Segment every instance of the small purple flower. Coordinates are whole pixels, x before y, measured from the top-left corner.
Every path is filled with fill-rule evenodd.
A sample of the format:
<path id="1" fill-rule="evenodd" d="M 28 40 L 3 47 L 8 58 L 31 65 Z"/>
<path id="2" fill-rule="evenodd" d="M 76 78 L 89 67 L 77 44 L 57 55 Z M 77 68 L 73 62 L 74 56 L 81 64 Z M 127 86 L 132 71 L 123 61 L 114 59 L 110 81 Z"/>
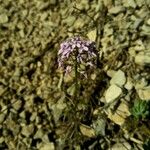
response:
<path id="1" fill-rule="evenodd" d="M 60 48 L 58 52 L 58 66 L 64 69 L 66 73 L 70 73 L 73 68 L 76 60 L 77 60 L 78 67 L 78 71 L 79 70 L 81 74 L 82 73 L 85 71 L 80 69 L 80 64 L 82 64 L 86 67 L 95 67 L 96 65 L 97 52 L 95 42 L 90 41 L 82 39 L 81 37 L 72 37 L 74 38 L 70 38 L 63 42 L 60 46 Z"/>

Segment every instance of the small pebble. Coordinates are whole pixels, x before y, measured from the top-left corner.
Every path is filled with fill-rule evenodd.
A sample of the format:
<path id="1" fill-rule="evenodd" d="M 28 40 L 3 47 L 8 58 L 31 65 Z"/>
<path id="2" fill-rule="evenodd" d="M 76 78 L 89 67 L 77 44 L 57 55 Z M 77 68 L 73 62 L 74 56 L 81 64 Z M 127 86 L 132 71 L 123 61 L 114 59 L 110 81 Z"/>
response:
<path id="1" fill-rule="evenodd" d="M 8 16 L 5 14 L 0 14 L 0 24 L 3 24 L 8 22 Z"/>
<path id="2" fill-rule="evenodd" d="M 106 102 L 108 103 L 112 102 L 119 97 L 122 93 L 122 89 L 116 85 L 114 84 L 110 86 L 107 90 L 105 96 Z"/>

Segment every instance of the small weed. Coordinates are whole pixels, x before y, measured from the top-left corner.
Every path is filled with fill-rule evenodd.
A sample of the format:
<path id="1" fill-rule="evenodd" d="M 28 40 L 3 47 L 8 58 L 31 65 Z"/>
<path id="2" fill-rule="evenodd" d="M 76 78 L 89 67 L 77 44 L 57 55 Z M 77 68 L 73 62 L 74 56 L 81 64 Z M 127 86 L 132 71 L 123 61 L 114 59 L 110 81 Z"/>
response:
<path id="1" fill-rule="evenodd" d="M 133 107 L 131 109 L 131 114 L 137 119 L 146 119 L 150 114 L 150 109 L 149 111 L 150 106 L 149 108 L 150 104 L 149 106 L 150 103 L 146 101 L 142 100 L 136 100 L 134 103 Z"/>

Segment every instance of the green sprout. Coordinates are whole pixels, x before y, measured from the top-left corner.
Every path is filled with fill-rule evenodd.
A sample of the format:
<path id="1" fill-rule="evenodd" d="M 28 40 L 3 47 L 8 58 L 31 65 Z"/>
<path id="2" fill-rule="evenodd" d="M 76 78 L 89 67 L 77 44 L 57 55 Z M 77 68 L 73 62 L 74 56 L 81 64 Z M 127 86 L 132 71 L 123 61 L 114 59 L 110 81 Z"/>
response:
<path id="1" fill-rule="evenodd" d="M 142 100 L 136 100 L 134 103 L 133 107 L 131 109 L 131 114 L 137 119 L 142 119 L 140 118 L 145 119 L 150 115 L 149 105 L 149 102 Z"/>

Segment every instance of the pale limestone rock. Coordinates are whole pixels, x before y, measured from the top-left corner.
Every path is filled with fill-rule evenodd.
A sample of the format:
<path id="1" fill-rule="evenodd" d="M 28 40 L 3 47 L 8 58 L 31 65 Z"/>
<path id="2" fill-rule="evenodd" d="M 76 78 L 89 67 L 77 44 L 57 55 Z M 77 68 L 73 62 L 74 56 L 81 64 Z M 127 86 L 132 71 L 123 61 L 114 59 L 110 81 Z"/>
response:
<path id="1" fill-rule="evenodd" d="M 136 19 L 135 20 L 133 25 L 133 29 L 137 29 L 140 25 L 143 20 L 138 18 Z"/>
<path id="2" fill-rule="evenodd" d="M 110 150 L 128 150 L 126 149 L 131 150 L 132 149 L 131 145 L 129 143 L 125 142 L 121 143 L 117 143 L 113 145 L 111 149 L 107 149 Z"/>
<path id="3" fill-rule="evenodd" d="M 137 5 L 138 5 L 140 8 L 143 4 L 144 6 L 146 1 L 140 0 L 135 0 Z"/>
<path id="4" fill-rule="evenodd" d="M 54 143 L 50 142 L 52 143 L 47 143 L 43 144 L 39 150 L 55 150 Z"/>
<path id="5" fill-rule="evenodd" d="M 7 23 L 8 21 L 8 16 L 5 14 L 0 14 L 0 24 Z"/>
<path id="6" fill-rule="evenodd" d="M 122 93 L 122 89 L 116 85 L 114 84 L 110 86 L 107 90 L 105 94 L 105 99 L 107 103 L 109 103 L 113 101 L 118 98 L 121 94 Z"/>
<path id="7" fill-rule="evenodd" d="M 94 73 L 92 74 L 91 75 L 91 79 L 94 80 L 96 79 L 96 74 Z"/>
<path id="8" fill-rule="evenodd" d="M 88 32 L 87 37 L 88 35 L 88 37 L 91 41 L 95 41 L 96 39 L 97 32 L 95 28 L 94 30 Z"/>
<path id="9" fill-rule="evenodd" d="M 22 29 L 23 29 L 25 28 L 25 24 L 24 23 L 20 21 L 19 23 L 18 21 L 17 28 Z"/>
<path id="10" fill-rule="evenodd" d="M 136 8 L 136 4 L 135 0 L 123 0 L 123 4 L 125 7 L 129 7 Z"/>
<path id="11" fill-rule="evenodd" d="M 137 79 L 135 78 L 137 81 L 137 83 L 135 85 L 135 89 L 137 90 L 145 88 L 148 84 L 146 79 L 144 78 L 143 78 L 140 80 L 139 81 L 137 77 Z"/>
<path id="12" fill-rule="evenodd" d="M 67 93 L 72 96 L 74 95 L 75 91 L 75 84 L 73 84 L 67 89 Z"/>
<path id="13" fill-rule="evenodd" d="M 34 136 L 34 139 L 39 138 L 41 138 L 41 140 L 44 135 L 44 131 L 42 129 L 38 129 Z"/>
<path id="14" fill-rule="evenodd" d="M 138 10 L 136 14 L 136 16 L 141 16 L 139 17 L 144 19 L 147 15 L 147 13 L 146 8 L 142 7 L 144 8 Z M 145 25 L 144 23 L 143 25 Z M 150 0 L 147 0 L 148 1 Z M 144 3 L 144 5 L 145 5 L 145 4 Z M 146 0 L 145 0 L 145 1 L 146 1 Z"/>
<path id="15" fill-rule="evenodd" d="M 119 86 L 120 87 L 121 87 L 125 84 L 126 80 L 126 78 L 124 72 L 120 70 L 118 70 L 114 75 L 110 81 L 110 84 L 115 84 Z"/>
<path id="16" fill-rule="evenodd" d="M 145 49 L 144 45 L 138 45 L 134 47 L 134 50 L 137 51 L 144 51 Z"/>
<path id="17" fill-rule="evenodd" d="M 138 94 L 140 98 L 140 99 L 150 101 L 150 86 L 148 86 L 142 89 L 140 89 L 138 90 Z"/>
<path id="18" fill-rule="evenodd" d="M 112 78 L 116 72 L 117 71 L 112 70 L 108 70 L 107 73 L 108 76 Z"/>
<path id="19" fill-rule="evenodd" d="M 6 114 L 2 113 L 0 115 L 0 123 L 4 123 L 3 122 L 5 118 Z"/>
<path id="20" fill-rule="evenodd" d="M 109 117 L 112 121 L 121 126 L 125 121 L 125 117 L 126 119 L 129 115 L 130 117 L 130 113 L 128 105 L 124 102 L 122 102 L 117 109 L 115 113 L 110 112 L 112 111 L 108 112 L 108 119 Z"/>
<path id="21" fill-rule="evenodd" d="M 24 30 L 20 30 L 19 33 L 21 38 L 24 38 L 25 36 Z"/>
<path id="22" fill-rule="evenodd" d="M 106 25 L 104 26 L 104 33 L 105 33 L 105 36 L 109 36 L 113 34 L 113 29 L 110 24 L 107 23 Z M 111 42 L 111 39 L 109 37 L 108 40 L 109 40 L 109 42 Z M 107 41 L 105 41 L 106 39 L 103 41 L 106 42 L 105 44 L 107 44 Z M 106 37 L 107 38 L 107 37 Z M 104 43 L 103 44 L 104 44 Z"/>
<path id="23" fill-rule="evenodd" d="M 58 2 L 56 0 L 50 0 L 50 4 L 54 5 Z"/>
<path id="24" fill-rule="evenodd" d="M 126 84 L 124 86 L 127 90 L 131 90 L 133 88 L 133 84 L 130 77 L 129 79 L 128 77 Z"/>
<path id="25" fill-rule="evenodd" d="M 34 130 L 34 127 L 31 123 L 30 125 L 26 126 L 28 125 L 22 127 L 21 133 L 25 136 L 28 137 L 32 134 Z"/>
<path id="26" fill-rule="evenodd" d="M 136 52 L 134 48 L 135 47 L 130 47 L 128 51 L 130 55 L 130 56 L 134 58 L 136 56 Z"/>
<path id="27" fill-rule="evenodd" d="M 6 140 L 5 139 L 4 137 L 0 137 L 0 143 L 2 143 Z"/>
<path id="28" fill-rule="evenodd" d="M 125 10 L 124 7 L 120 6 L 116 6 L 111 8 L 107 11 L 111 14 L 117 14 L 124 11 Z"/>
<path id="29" fill-rule="evenodd" d="M 136 40 L 134 44 L 135 44 L 133 48 L 135 49 L 133 50 L 143 53 L 145 50 L 145 45 L 143 41 L 139 39 L 137 40 Z M 136 20 L 137 20 L 137 19 L 136 18 Z"/>
<path id="30" fill-rule="evenodd" d="M 20 109 L 22 105 L 22 101 L 20 100 L 18 100 L 14 99 L 14 101 L 13 105 L 12 105 L 15 110 L 19 110 Z"/>
<path id="31" fill-rule="evenodd" d="M 82 124 L 81 126 L 80 124 L 80 130 L 83 135 L 89 137 L 94 137 L 95 135 L 95 130 L 92 128 L 88 126 Z"/>
<path id="32" fill-rule="evenodd" d="M 37 113 L 38 112 L 32 112 L 32 114 L 30 118 L 30 120 L 32 123 L 35 119 L 36 121 Z"/>
<path id="33" fill-rule="evenodd" d="M 71 16 L 67 17 L 67 18 L 62 20 L 62 22 L 67 24 L 67 25 L 71 26 L 75 23 L 76 19 L 76 17 L 72 16 Z"/>
<path id="34" fill-rule="evenodd" d="M 85 23 L 83 22 L 86 21 L 81 18 L 78 18 L 74 23 L 74 28 L 78 29 L 83 27 Z"/>
<path id="35" fill-rule="evenodd" d="M 3 94 L 7 89 L 1 85 L 0 86 L 0 96 L 4 95 Z"/>
<path id="36" fill-rule="evenodd" d="M 13 135 L 17 135 L 20 131 L 20 124 L 16 124 L 16 122 L 10 119 L 11 120 L 7 120 L 6 122 L 8 129 L 10 129 L 12 131 Z"/>
<path id="37" fill-rule="evenodd" d="M 26 116 L 25 111 L 23 111 L 18 115 L 23 119 L 25 119 Z"/>
<path id="38" fill-rule="evenodd" d="M 82 1 L 79 1 L 79 3 L 76 3 L 76 7 L 81 10 L 85 10 L 83 9 L 88 10 L 89 8 L 89 1 L 84 0 L 80 0 Z"/>
<path id="39" fill-rule="evenodd" d="M 103 2 L 105 6 L 105 7 L 110 8 L 112 5 L 112 0 L 103 0 Z"/>
<path id="40" fill-rule="evenodd" d="M 147 35 L 149 35 L 150 33 L 150 26 L 148 25 L 146 25 L 144 24 L 141 29 L 142 29 L 143 32 L 141 32 Z"/>
<path id="41" fill-rule="evenodd" d="M 95 109 L 94 111 L 93 109 L 93 116 L 97 116 L 99 112 L 99 109 Z"/>
<path id="42" fill-rule="evenodd" d="M 147 22 L 148 25 L 150 25 L 150 19 L 148 19 Z"/>
<path id="43" fill-rule="evenodd" d="M 54 117 L 54 120 L 57 122 L 62 113 L 62 112 L 67 106 L 64 102 L 64 97 L 63 97 L 55 104 L 51 105 L 51 102 L 49 105 L 50 109 L 52 109 Z"/>
<path id="44" fill-rule="evenodd" d="M 23 15 L 20 17 L 25 18 L 27 16 L 28 12 L 28 10 L 27 9 L 23 9 L 21 14 Z"/>
<path id="45" fill-rule="evenodd" d="M 48 134 L 44 134 L 42 138 L 42 141 L 46 143 L 49 143 L 49 139 Z"/>
<path id="46" fill-rule="evenodd" d="M 49 7 L 50 5 L 50 1 L 44 2 L 40 1 L 38 2 L 37 0 L 37 6 L 39 10 L 43 10 Z"/>
<path id="47" fill-rule="evenodd" d="M 145 65 L 149 65 L 150 63 L 150 56 L 148 55 L 141 54 L 137 54 L 135 57 L 135 63 L 142 66 Z"/>

